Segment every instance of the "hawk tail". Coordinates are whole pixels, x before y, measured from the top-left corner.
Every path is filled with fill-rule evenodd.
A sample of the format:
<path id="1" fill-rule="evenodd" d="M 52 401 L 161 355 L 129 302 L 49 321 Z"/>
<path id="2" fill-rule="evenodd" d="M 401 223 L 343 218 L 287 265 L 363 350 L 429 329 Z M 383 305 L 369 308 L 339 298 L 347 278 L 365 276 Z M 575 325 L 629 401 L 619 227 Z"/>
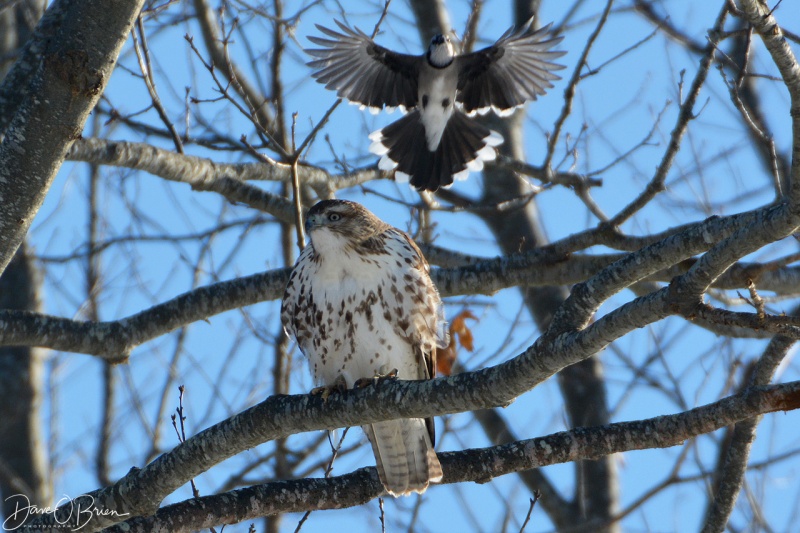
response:
<path id="1" fill-rule="evenodd" d="M 376 423 L 362 427 L 371 442 L 380 479 L 387 491 L 394 496 L 406 495 L 412 492 L 423 493 L 430 483 L 439 482 L 442 478 L 442 470 L 434 449 L 425 419 L 401 419 Z"/>
<path id="2" fill-rule="evenodd" d="M 432 152 L 428 147 L 425 128 L 418 110 L 414 110 L 395 122 L 371 134 L 370 139 L 374 141 L 370 147 L 370 151 L 382 157 L 378 166 L 383 170 L 390 170 L 396 167 L 398 181 L 410 179 L 410 183 L 418 190 L 436 191 L 440 187 L 450 186 L 454 180 L 465 179 L 470 171 L 479 171 L 483 169 L 483 162 L 494 160 L 496 156 L 495 147 L 503 142 L 502 136 L 456 109 L 449 118 L 437 147 Z"/>

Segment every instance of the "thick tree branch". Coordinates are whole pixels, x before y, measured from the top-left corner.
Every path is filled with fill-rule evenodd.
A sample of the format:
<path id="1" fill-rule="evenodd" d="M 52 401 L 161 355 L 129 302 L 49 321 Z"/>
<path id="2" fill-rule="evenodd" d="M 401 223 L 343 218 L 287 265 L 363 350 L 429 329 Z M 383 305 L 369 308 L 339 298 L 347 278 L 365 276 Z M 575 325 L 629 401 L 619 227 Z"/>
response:
<path id="1" fill-rule="evenodd" d="M 4 6 L 6 12 L 1 15 L 6 46 L 12 46 L 18 49 L 17 58 L 10 70 L 5 69 L 6 65 L 0 64 L 0 72 L 4 75 L 0 89 L 0 140 L 1 142 L 11 121 L 16 114 L 19 107 L 28 97 L 31 89 L 31 80 L 37 72 L 46 47 L 55 27 L 60 25 L 66 13 L 65 10 L 49 10 L 41 18 L 37 17 L 46 7 L 44 2 L 37 6 L 32 2 L 21 2 L 15 6 Z M 38 10 L 36 16 L 32 17 L 34 25 L 39 20 L 32 37 L 25 32 L 25 36 L 15 34 L 21 29 L 16 18 L 17 10 L 34 10 Z M 9 36 L 15 36 L 20 37 L 13 43 L 8 41 Z M 5 54 L 12 52 L 6 48 Z"/>
<path id="2" fill-rule="evenodd" d="M 720 460 L 715 474 L 713 499 L 708 506 L 702 529 L 702 533 L 708 533 L 724 531 L 743 485 L 751 448 L 761 416 L 759 415 L 736 423 L 731 432 L 730 438 L 722 440 L 728 444 L 720 450 Z M 774 337 L 751 372 L 752 379 L 745 378 L 747 382 L 744 386 L 762 386 L 767 384 L 780 363 L 796 341 L 783 337 Z"/>
<path id="3" fill-rule="evenodd" d="M 133 348 L 144 342 L 186 325 L 230 309 L 278 298 L 283 293 L 288 277 L 289 269 L 280 269 L 199 288 L 131 316 L 116 321 L 98 322 L 78 321 L 27 312 L 0 310 L 0 344 L 33 346 L 44 345 L 59 350 L 98 355 L 111 362 L 124 362 Z"/>
<path id="4" fill-rule="evenodd" d="M 649 275 L 708 249 L 716 243 L 733 235 L 746 235 L 761 242 L 772 242 L 792 233 L 800 221 L 800 217 L 794 215 L 786 204 L 743 213 L 722 219 L 712 217 L 702 224 L 653 244 L 614 263 L 583 283 L 574 287 L 570 296 L 558 312 L 553 322 L 558 331 L 581 328 L 587 323 L 602 303 L 614 294 Z M 730 243 L 741 253 L 740 257 L 746 254 L 740 247 L 747 245 Z M 712 232 L 704 231 L 713 227 Z"/>
<path id="5" fill-rule="evenodd" d="M 291 182 L 291 166 L 264 157 L 270 163 L 228 164 L 218 163 L 206 158 L 180 154 L 142 143 L 115 142 L 97 138 L 78 139 L 68 152 L 68 159 L 102 165 L 109 165 L 141 170 L 168 180 L 188 184 L 195 190 L 215 192 L 235 203 L 241 203 L 270 214 L 285 222 L 294 222 L 293 204 L 286 199 L 246 183 L 248 181 L 270 181 Z M 359 169 L 347 174 L 333 176 L 323 169 L 306 165 L 298 165 L 298 172 L 301 184 L 316 187 L 327 187 L 336 190 L 355 186 L 377 178 L 383 174 L 374 167 Z"/>
<path id="6" fill-rule="evenodd" d="M 557 313 L 558 320 L 573 314 L 574 323 L 588 323 L 588 319 L 607 298 L 643 279 L 660 274 L 663 282 L 688 271 L 684 259 L 710 247 L 712 243 L 738 232 L 751 232 L 776 239 L 795 225 L 786 204 L 723 218 L 713 218 L 636 252 L 622 256 L 575 257 L 555 260 L 547 250 L 535 250 L 526 254 L 497 258 L 458 268 L 432 270 L 432 277 L 443 296 L 487 294 L 512 286 L 542 286 L 576 282 L 596 272 L 590 279 L 575 286 L 569 298 Z M 199 288 L 129 317 L 114 321 L 94 323 L 19 311 L 0 310 L 0 345 L 43 346 L 58 350 L 99 355 L 112 362 L 124 361 L 134 347 L 180 327 L 232 309 L 279 298 L 288 279 L 289 269 L 279 269 Z M 681 314 L 689 318 L 699 317 L 710 324 L 751 328 L 796 337 L 797 318 L 769 316 L 762 319 L 750 314 L 698 308 L 696 298 L 676 300 L 680 285 L 674 284 L 669 295 L 670 303 L 648 318 L 653 322 L 671 314 Z M 762 289 L 780 285 L 786 278 L 780 271 L 767 271 L 759 274 L 758 283 Z M 736 287 L 743 288 L 750 277 L 738 272 L 736 276 L 719 279 L 730 287 L 733 279 L 742 283 Z M 667 298 L 663 288 L 658 298 Z M 676 270 L 662 270 L 680 264 Z M 748 266 L 742 266 L 739 271 L 748 272 Z M 649 323 L 637 321 L 640 327 Z"/>
<path id="7" fill-rule="evenodd" d="M 18 105 L 0 146 L 0 266 L 0 274 L 5 269 L 25 235 L 64 159 L 71 143 L 79 137 L 87 117 L 108 82 L 121 48 L 144 1 L 60 0 L 52 4 L 37 30 L 36 37 L 47 41 L 41 50 L 38 66 L 29 70 L 36 73 L 26 86 L 13 88 L 27 93 L 26 100 Z M 0 88 L 0 94 L 9 94 L 8 84 L 20 79 L 10 75 Z M 60 24 L 49 27 L 58 14 L 62 13 Z M 21 60 L 32 61 L 28 53 L 23 53 Z M 37 47 L 33 43 L 26 50 Z"/>
<path id="8" fill-rule="evenodd" d="M 800 209 L 800 67 L 776 20 L 770 7 L 764 2 L 756 0 L 740 0 L 741 5 L 749 21 L 760 35 L 780 73 L 790 96 L 790 114 L 792 118 L 792 134 L 791 189 L 788 194 L 793 205 Z"/>
<path id="9" fill-rule="evenodd" d="M 189 520 L 188 528 L 204 527 L 277 513 L 357 505 L 381 495 L 383 490 L 373 468 L 363 469 L 349 475 L 327 479 L 286 481 L 200 499 L 200 504 L 183 503 L 157 511 L 158 502 L 188 480 L 226 458 L 259 444 L 299 432 L 358 425 L 398 417 L 420 417 L 459 412 L 509 403 L 513 398 L 497 403 L 484 401 L 482 392 L 474 393 L 464 386 L 482 383 L 488 372 L 482 371 L 426 382 L 394 382 L 329 397 L 327 402 L 314 395 L 273 397 L 196 435 L 142 469 L 134 469 L 113 486 L 90 493 L 61 508 L 59 516 L 63 520 L 76 504 L 137 516 L 156 515 L 153 519 L 125 524 L 135 528 L 126 531 L 151 531 L 161 521 L 172 532 Z M 487 448 L 440 454 L 446 483 L 487 482 L 497 476 L 546 465 L 600 457 L 621 451 L 674 446 L 690 438 L 761 414 L 800 409 L 800 381 L 785 384 L 752 388 L 714 403 L 678 414 L 593 428 L 578 428 L 544 437 Z M 91 517 L 85 515 L 87 532 L 118 523 L 121 518 L 112 516 Z M 231 509 L 198 526 L 199 510 Z M 30 525 L 46 524 L 54 515 L 44 515 Z M 226 505 L 208 506 L 225 497 Z"/>

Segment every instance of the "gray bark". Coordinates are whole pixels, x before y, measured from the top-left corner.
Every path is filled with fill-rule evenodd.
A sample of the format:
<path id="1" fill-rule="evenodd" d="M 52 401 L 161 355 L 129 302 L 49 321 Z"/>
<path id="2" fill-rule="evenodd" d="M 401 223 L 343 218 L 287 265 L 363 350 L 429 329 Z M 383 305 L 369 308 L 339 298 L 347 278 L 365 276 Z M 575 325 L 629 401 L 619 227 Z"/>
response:
<path id="1" fill-rule="evenodd" d="M 0 496 L 3 500 L 3 514 L 9 521 L 5 524 L 8 529 L 23 524 L 23 516 L 13 517 L 18 505 L 24 507 L 27 502 L 40 506 L 48 505 L 52 496 L 52 484 L 41 427 L 43 420 L 42 412 L 43 390 L 43 350 L 29 347 L 1 347 L 0 352 L 0 387 L 3 399 L 0 403 Z M 23 244 L 0 279 L 0 309 L 18 309 L 34 311 L 40 307 L 38 289 L 41 282 Z"/>
<path id="2" fill-rule="evenodd" d="M 299 432 L 359 425 L 399 417 L 423 417 L 498 406 L 511 402 L 510 390 L 497 391 L 501 384 L 509 384 L 506 374 L 498 376 L 496 368 L 425 382 L 399 381 L 330 396 L 325 402 L 320 395 L 276 396 L 201 432 L 141 469 L 135 468 L 111 487 L 92 492 L 61 507 L 58 515 L 44 515 L 28 523 L 32 526 L 52 525 L 54 520 L 82 526 L 87 531 L 94 531 L 127 520 L 156 514 L 160 501 L 191 479 L 227 458 L 262 443 Z M 800 381 L 785 384 L 751 388 L 711 404 L 674 415 L 593 428 L 582 428 L 501 446 L 440 454 L 444 472 L 444 483 L 487 482 L 497 476 L 545 465 L 605 456 L 626 450 L 675 446 L 692 437 L 766 413 L 800 408 Z M 339 478 L 270 483 L 273 495 L 263 501 L 245 496 L 244 501 L 254 514 L 242 514 L 232 510 L 230 497 L 249 493 L 242 491 L 210 497 L 221 503 L 214 508 L 220 514 L 204 518 L 216 523 L 226 523 L 269 514 L 302 510 L 339 508 L 357 505 L 381 495 L 383 491 L 375 470 L 371 469 L 369 484 L 357 473 Z M 554 346 L 530 354 L 531 364 L 553 352 Z M 83 509 L 104 509 L 105 515 L 73 514 L 77 506 Z M 544 375 L 524 375 L 535 385 L 553 374 L 550 370 Z M 519 376 L 518 360 L 500 365 Z M 291 489 L 298 484 L 307 487 L 321 487 L 324 492 Z M 184 524 L 169 524 L 163 530 L 178 531 Z M 590 346 L 584 356 L 589 357 L 597 348 Z"/>
<path id="3" fill-rule="evenodd" d="M 49 504 L 52 496 L 52 482 L 50 478 L 45 444 L 41 432 L 42 418 L 43 351 L 30 347 L 0 347 L 0 388 L 3 392 L 3 399 L 0 403 L 0 498 L 3 502 L 4 526 L 10 530 L 23 524 L 23 519 L 13 517 L 16 506 L 27 501 L 39 506 Z M 12 309 L 37 312 L 41 310 L 39 292 L 41 281 L 32 259 L 23 244 L 17 252 L 6 271 L 0 278 L 0 309 Z M 5 76 L 11 64 L 11 59 L 20 52 L 25 42 L 29 39 L 36 24 L 44 11 L 45 3 L 40 0 L 22 1 L 0 12 L 0 57 L 8 59 L 0 64 L 0 79 Z M 4 130 L 0 122 L 0 140 Z"/>
<path id="4" fill-rule="evenodd" d="M 791 404 L 797 407 L 800 384 L 794 383 L 749 390 L 718 402 L 682 413 L 633 422 L 613 424 L 603 427 L 581 428 L 499 446 L 439 454 L 445 476 L 443 483 L 486 482 L 497 476 L 590 457 L 604 456 L 633 449 L 667 447 L 682 444 L 684 440 L 758 413 L 784 409 Z M 375 468 L 368 467 L 349 474 L 323 479 L 309 479 L 274 482 L 184 502 L 160 509 L 155 515 L 131 519 L 109 530 L 132 532 L 168 531 L 172 532 L 197 530 L 221 523 L 233 523 L 258 517 L 307 510 L 309 502 L 317 502 L 317 509 L 338 509 L 363 504 L 381 495 L 383 491 Z M 168 469 L 168 461 L 163 461 L 158 467 Z M 133 478 L 143 473 L 138 471 L 128 475 Z"/>
<path id="5" fill-rule="evenodd" d="M 73 141 L 79 137 L 89 113 L 93 108 L 108 81 L 120 50 L 144 1 L 104 0 L 59 0 L 51 5 L 37 27 L 35 34 L 0 87 L 0 117 L 9 122 L 0 146 L 0 266 L 0 274 L 4 270 L 22 241 Z"/>

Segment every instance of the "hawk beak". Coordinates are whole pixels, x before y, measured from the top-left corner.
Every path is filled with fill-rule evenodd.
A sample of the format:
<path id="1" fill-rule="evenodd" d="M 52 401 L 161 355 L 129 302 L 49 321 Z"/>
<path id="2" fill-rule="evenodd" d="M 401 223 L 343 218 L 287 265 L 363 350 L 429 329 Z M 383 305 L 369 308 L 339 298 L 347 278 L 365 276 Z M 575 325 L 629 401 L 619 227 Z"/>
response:
<path id="1" fill-rule="evenodd" d="M 304 225 L 305 232 L 308 234 L 310 231 L 318 225 L 318 221 L 316 215 L 313 215 L 306 218 Z"/>

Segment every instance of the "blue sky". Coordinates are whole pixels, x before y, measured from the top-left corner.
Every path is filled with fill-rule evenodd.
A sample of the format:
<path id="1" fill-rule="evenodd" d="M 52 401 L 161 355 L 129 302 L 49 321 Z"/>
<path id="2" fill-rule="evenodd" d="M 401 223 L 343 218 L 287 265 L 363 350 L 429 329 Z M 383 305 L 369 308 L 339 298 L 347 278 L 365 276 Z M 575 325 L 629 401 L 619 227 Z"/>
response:
<path id="1" fill-rule="evenodd" d="M 111 245 L 102 255 L 101 319 L 118 319 L 202 285 L 281 266 L 276 225 L 267 216 L 182 185 L 123 169 L 101 169 L 102 236 L 105 240 L 132 233 L 152 240 Z M 600 170 L 646 138 L 662 108 L 664 113 L 648 144 L 599 175 L 604 183 L 591 194 L 607 215 L 613 215 L 639 193 L 657 166 L 677 116 L 682 68 L 684 89 L 692 82 L 699 60 L 659 34 L 611 61 L 653 33 L 652 25 L 620 3 L 588 59 L 601 72 L 582 81 L 560 145 L 574 145 L 576 157 L 561 147 L 555 161 L 565 158 L 559 169 L 586 173 Z M 731 364 L 757 357 L 767 342 L 722 339 L 674 318 L 626 336 L 602 354 L 615 422 L 676 412 L 717 399 Z M 725 215 L 757 207 L 771 201 L 770 179 L 753 155 L 719 73 L 713 68 L 699 101 L 702 109 L 690 128 L 668 182 L 667 192 L 622 227 L 629 234 L 644 235 L 714 214 Z M 186 328 L 161 426 L 160 451 L 177 444 L 168 416 L 177 404 L 177 384 L 186 384 L 187 432 L 192 434 L 270 395 L 271 342 L 279 331 L 276 301 L 215 316 Z M 98 487 L 93 472 L 94 439 L 100 419 L 100 365 L 92 356 L 50 353 L 51 393 L 46 409 L 55 419 L 46 426 L 55 451 L 56 494 L 75 495 Z M 31 242 L 44 261 L 46 312 L 80 319 L 86 299 L 82 261 L 54 262 L 85 244 L 87 165 L 66 163 L 31 229 Z M 117 368 L 119 389 L 112 461 L 114 478 L 141 464 L 179 337 L 170 334 L 136 348 L 128 364 Z M 506 509 L 511 509 L 511 530 L 518 530 L 527 510 L 528 493 L 513 474 L 486 484 L 430 489 L 419 512 L 426 530 L 501 530 Z M 534 340 L 538 333 L 514 289 L 490 296 L 449 298 L 447 302 L 450 316 L 467 306 L 481 319 L 473 325 L 477 351 L 459 355 L 468 369 L 494 364 L 516 355 Z M 217 98 L 213 82 L 188 49 L 184 33 L 201 41 L 198 27 L 179 21 L 186 4 L 174 4 L 158 18 L 175 23 L 148 37 L 161 97 L 183 131 L 185 86 L 199 100 Z M 298 143 L 334 102 L 336 96 L 311 79 L 300 46 L 308 46 L 315 22 L 332 26 L 333 2 L 307 10 L 296 27 L 285 56 L 286 110 L 297 113 Z M 373 116 L 343 104 L 307 154 L 307 161 L 336 169 L 331 150 L 357 167 L 372 163 L 367 134 L 398 118 L 398 114 Z M 624 530 L 686 531 L 696 529 L 705 506 L 703 481 L 689 481 L 659 495 L 625 519 Z M 500 412 L 522 439 L 563 430 L 565 417 L 555 380 L 549 380 Z M 616 455 L 623 508 L 668 475 L 681 447 Z M 549 238 L 554 241 L 598 223 L 572 191 L 552 186 L 535 197 Z M 797 480 L 800 460 L 782 461 L 765 476 L 753 474 L 751 489 L 764 500 L 765 512 L 787 527 L 800 490 Z M 433 216 L 438 245 L 489 257 L 499 253 L 486 226 L 469 214 L 437 212 Z M 414 204 L 419 197 L 405 185 L 385 181 L 339 194 L 365 204 L 392 225 L 414 232 L 417 227 L 407 208 L 380 195 Z M 526 107 L 525 154 L 530 164 L 542 163 L 546 137 L 562 108 L 563 79 L 546 96 Z M 251 80 L 266 88 L 270 48 L 262 20 L 243 22 L 244 31 L 232 42 L 231 56 L 246 65 L 255 56 L 255 70 L 246 69 Z M 796 448 L 800 433 L 796 413 L 765 416 L 753 453 L 754 460 Z M 662 4 L 674 22 L 702 44 L 718 13 L 717 3 L 672 0 Z M 395 1 L 377 42 L 394 49 L 419 54 L 423 49 L 406 3 Z M 360 509 L 313 513 L 302 531 L 322 531 L 334 527 L 374 531 L 377 527 L 377 501 Z M 190 105 L 193 126 L 205 119 L 234 139 L 254 138 L 252 125 L 224 102 Z M 150 101 L 141 79 L 118 67 L 104 96 L 122 114 L 138 113 Z M 778 82 L 758 81 L 778 150 L 789 150 L 788 94 Z M 564 36 L 563 78 L 568 78 L 597 19 L 598 5 L 583 5 Z M 215 492 L 238 468 L 269 451 L 269 444 L 230 459 L 197 480 L 201 495 Z M 692 442 L 681 476 L 713 469 L 719 432 Z M 489 42 L 513 23 L 507 2 L 488 1 L 479 29 Z M 169 141 L 146 136 L 118 124 L 105 125 L 105 116 L 83 132 L 171 148 Z M 444 433 L 439 449 L 450 450 L 489 445 L 477 427 Z M 290 392 L 303 393 L 312 387 L 301 355 L 294 353 Z M 547 466 L 546 475 L 568 495 L 573 489 L 573 465 Z M 188 145 L 187 152 L 222 162 L 253 161 L 244 152 L 214 151 Z M 667 384 L 660 390 L 640 381 L 629 389 L 633 373 L 625 360 L 641 365 L 653 358 L 647 374 Z M 157 237 L 192 235 L 220 223 L 245 221 L 211 238 L 186 238 L 176 246 Z M 371 3 L 348 14 L 348 22 L 370 31 L 380 11 Z M 340 459 L 334 474 L 374 462 L 368 447 Z M 389 521 L 406 520 L 416 498 L 386 502 Z M 776 14 L 793 31 L 799 0 L 785 0 Z M 469 2 L 449 2 L 454 28 L 464 28 Z M 481 183 L 475 175 L 455 186 L 460 194 L 478 197 Z M 757 260 L 795 251 L 790 242 L 753 254 Z M 754 60 L 756 71 L 775 73 L 759 42 Z M 564 18 L 557 3 L 545 2 L 541 22 Z M 547 531 L 552 527 L 539 509 L 526 531 Z M 633 298 L 628 290 L 612 298 L 599 312 L 604 313 Z M 138 67 L 129 42 L 119 63 L 135 72 Z M 448 427 L 468 426 L 472 420 L 468 413 L 447 418 Z M 793 362 L 779 380 L 798 379 L 798 368 Z M 789 311 L 793 303 L 777 301 L 769 306 L 774 312 Z M 153 110 L 135 119 L 160 126 Z M 175 502 L 191 496 L 187 486 L 168 499 Z M 348 434 L 349 446 L 365 439 L 356 429 Z M 286 516 L 283 527 L 292 531 L 298 517 Z M 318 438 L 318 434 L 296 435 L 289 442 Z M 733 516 L 742 524 L 747 509 Z M 246 524 L 225 531 L 246 531 Z"/>

